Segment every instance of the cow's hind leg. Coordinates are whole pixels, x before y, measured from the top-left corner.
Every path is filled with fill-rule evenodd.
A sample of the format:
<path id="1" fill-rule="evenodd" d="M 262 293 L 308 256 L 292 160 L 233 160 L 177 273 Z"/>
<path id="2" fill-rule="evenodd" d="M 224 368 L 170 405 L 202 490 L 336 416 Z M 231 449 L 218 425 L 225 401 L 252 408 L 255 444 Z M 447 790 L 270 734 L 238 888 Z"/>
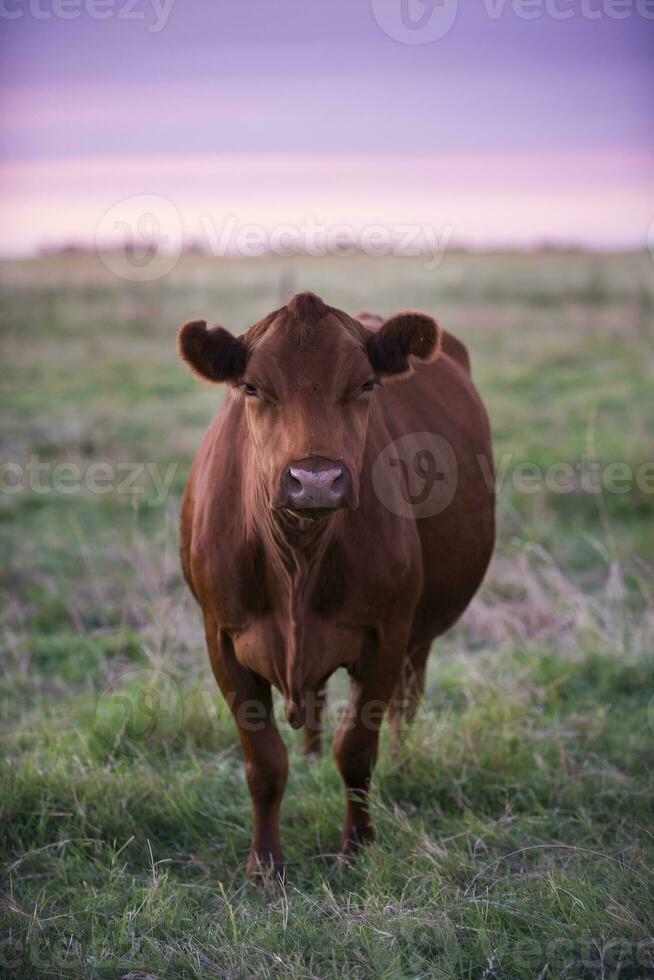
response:
<path id="1" fill-rule="evenodd" d="M 325 684 L 317 693 L 307 713 L 307 719 L 303 731 L 303 751 L 306 756 L 317 755 L 321 755 L 322 718 L 326 701 L 327 689 Z"/>
<path id="2" fill-rule="evenodd" d="M 431 640 L 417 645 L 410 650 L 406 659 L 400 676 L 396 684 L 389 707 L 389 722 L 394 748 L 398 747 L 406 730 L 414 718 L 424 690 L 427 665 L 431 644 Z"/>
<path id="3" fill-rule="evenodd" d="M 280 879 L 284 873 L 283 859 L 279 831 L 279 813 L 288 773 L 287 753 L 275 722 L 270 684 L 241 666 L 237 661 L 230 638 L 207 623 L 206 633 L 211 665 L 221 691 L 233 714 L 243 752 L 246 779 L 252 800 L 253 814 L 252 840 L 247 865 L 247 872 L 258 877 L 271 873 Z"/>

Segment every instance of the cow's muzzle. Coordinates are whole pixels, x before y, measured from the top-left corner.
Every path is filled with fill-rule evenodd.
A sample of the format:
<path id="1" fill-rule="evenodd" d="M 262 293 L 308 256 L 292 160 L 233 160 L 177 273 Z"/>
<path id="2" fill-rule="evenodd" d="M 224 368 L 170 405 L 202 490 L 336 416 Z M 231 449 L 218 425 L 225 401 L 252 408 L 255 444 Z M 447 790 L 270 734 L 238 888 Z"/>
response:
<path id="1" fill-rule="evenodd" d="M 356 506 L 352 477 L 349 468 L 342 462 L 315 456 L 289 463 L 283 471 L 281 476 L 279 497 L 275 505 L 278 509 L 286 509 L 298 514 L 309 517 L 318 517 L 334 510 Z"/>

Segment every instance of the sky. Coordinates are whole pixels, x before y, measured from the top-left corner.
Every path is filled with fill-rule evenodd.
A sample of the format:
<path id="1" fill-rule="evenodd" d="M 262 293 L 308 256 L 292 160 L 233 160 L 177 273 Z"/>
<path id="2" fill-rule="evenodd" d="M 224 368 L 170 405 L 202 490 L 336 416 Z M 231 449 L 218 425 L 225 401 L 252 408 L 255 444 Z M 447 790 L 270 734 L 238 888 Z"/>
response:
<path id="1" fill-rule="evenodd" d="M 645 247 L 654 208 L 654 0 L 237 0 L 235 0 L 0 0 L 0 254 L 26 254 L 72 242 L 93 245 L 117 207 L 136 222 L 143 195 L 169 203 L 184 238 L 213 248 L 225 227 L 256 226 L 266 230 L 311 221 L 326 226 L 425 225 L 470 246 L 536 245 L 543 242 L 601 247 Z"/>

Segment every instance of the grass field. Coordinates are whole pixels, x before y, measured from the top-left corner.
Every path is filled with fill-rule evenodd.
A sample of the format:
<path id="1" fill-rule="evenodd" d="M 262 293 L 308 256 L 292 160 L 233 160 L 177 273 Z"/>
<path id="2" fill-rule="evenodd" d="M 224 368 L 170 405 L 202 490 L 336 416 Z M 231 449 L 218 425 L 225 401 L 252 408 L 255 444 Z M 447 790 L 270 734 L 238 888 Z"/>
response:
<path id="1" fill-rule="evenodd" d="M 438 272 L 427 272 L 418 259 L 222 260 L 188 256 L 163 280 L 137 286 L 114 278 L 91 257 L 73 256 L 0 264 L 3 493 L 0 498 L 2 708 L 4 736 L 0 791 L 3 883 L 0 976 L 151 977 L 571 978 L 654 977 L 654 601 L 654 397 L 654 266 L 649 256 L 550 255 L 448 255 Z M 498 549 L 483 590 L 459 625 L 434 645 L 425 706 L 399 760 L 390 756 L 386 734 L 373 787 L 378 842 L 349 867 L 335 862 L 343 806 L 341 784 L 328 750 L 318 764 L 301 758 L 298 734 L 286 732 L 292 770 L 283 808 L 283 838 L 290 872 L 284 892 L 267 895 L 250 884 L 241 872 L 249 844 L 250 810 L 234 728 L 209 675 L 198 613 L 180 577 L 176 540 L 179 497 L 194 448 L 217 405 L 218 392 L 194 381 L 175 355 L 175 330 L 184 320 L 203 315 L 239 331 L 299 288 L 311 288 L 350 312 L 422 306 L 466 342 L 492 419 L 500 480 Z M 553 464 L 574 466 L 569 492 L 557 492 Z M 338 676 L 331 687 L 336 703 L 346 688 Z M 147 462 L 131 491 L 124 482 Z"/>

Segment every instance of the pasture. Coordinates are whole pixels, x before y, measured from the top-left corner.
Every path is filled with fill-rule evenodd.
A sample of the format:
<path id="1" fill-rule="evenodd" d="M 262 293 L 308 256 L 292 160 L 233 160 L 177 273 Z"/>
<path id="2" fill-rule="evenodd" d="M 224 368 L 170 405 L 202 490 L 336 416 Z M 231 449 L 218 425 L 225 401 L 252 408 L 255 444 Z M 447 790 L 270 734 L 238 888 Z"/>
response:
<path id="1" fill-rule="evenodd" d="M 14 977 L 437 978 L 644 978 L 654 975 L 654 602 L 654 397 L 654 265 L 649 255 L 448 255 L 438 271 L 426 271 L 420 259 L 324 258 L 229 260 L 186 255 L 170 275 L 148 284 L 127 283 L 109 274 L 95 257 L 73 255 L 0 263 L 3 492 L 0 496 L 2 752 L 0 796 L 3 889 L 0 975 Z M 379 841 L 349 867 L 335 862 L 343 805 L 341 784 L 328 745 L 319 763 L 302 758 L 299 734 L 283 728 L 290 750 L 290 776 L 281 817 L 289 880 L 280 894 L 257 891 L 242 874 L 250 834 L 250 808 L 234 726 L 210 675 L 198 611 L 182 580 L 177 555 L 177 508 L 191 454 L 219 401 L 219 390 L 199 384 L 176 358 L 175 333 L 181 322 L 201 315 L 239 332 L 302 287 L 351 312 L 423 308 L 466 342 L 493 427 L 499 482 L 499 543 L 484 589 L 459 625 L 434 645 L 425 704 L 399 758 L 393 758 L 384 733 L 372 802 Z M 332 728 L 346 684 L 335 676 L 328 724 Z"/>

